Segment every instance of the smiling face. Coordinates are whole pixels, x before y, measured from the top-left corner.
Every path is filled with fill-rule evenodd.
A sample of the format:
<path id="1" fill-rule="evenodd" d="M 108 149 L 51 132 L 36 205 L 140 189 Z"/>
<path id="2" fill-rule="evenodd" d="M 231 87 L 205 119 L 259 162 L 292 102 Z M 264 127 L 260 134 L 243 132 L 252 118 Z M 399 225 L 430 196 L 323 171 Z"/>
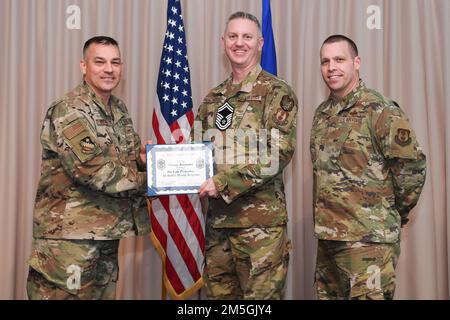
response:
<path id="1" fill-rule="evenodd" d="M 360 57 L 358 56 L 353 57 L 349 44 L 345 40 L 332 43 L 325 43 L 322 47 L 320 52 L 321 66 L 321 70 L 322 76 L 332 95 L 338 98 L 343 98 L 357 86 L 359 82 Z"/>
<path id="2" fill-rule="evenodd" d="M 248 19 L 241 18 L 237 18 L 228 22 L 226 29 L 222 38 L 222 42 L 225 52 L 231 63 L 232 69 L 250 69 L 258 63 L 258 55 L 262 48 L 263 44 L 263 39 L 259 34 L 259 30 L 256 23 Z"/>
<path id="3" fill-rule="evenodd" d="M 118 46 L 94 43 L 87 48 L 84 58 L 80 63 L 80 67 L 86 81 L 96 94 L 105 102 L 108 100 L 113 89 L 116 88 L 120 81 L 121 77 L 122 65 Z"/>

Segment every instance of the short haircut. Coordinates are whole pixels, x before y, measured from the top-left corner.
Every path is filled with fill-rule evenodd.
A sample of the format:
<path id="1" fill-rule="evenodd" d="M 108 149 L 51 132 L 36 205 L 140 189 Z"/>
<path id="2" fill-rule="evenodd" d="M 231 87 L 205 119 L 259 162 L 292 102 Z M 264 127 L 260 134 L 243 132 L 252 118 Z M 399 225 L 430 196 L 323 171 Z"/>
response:
<path id="1" fill-rule="evenodd" d="M 240 11 L 239 11 L 230 15 L 226 23 L 226 26 L 228 26 L 228 23 L 233 20 L 238 19 L 244 19 L 252 21 L 257 25 L 259 33 L 260 31 L 261 33 L 261 26 L 259 20 L 252 14 L 246 12 Z"/>
<path id="2" fill-rule="evenodd" d="M 358 49 L 354 41 L 347 37 L 343 35 L 337 34 L 329 36 L 327 39 L 326 38 L 322 45 L 327 44 L 339 42 L 344 41 L 348 43 L 352 57 L 352 58 L 356 58 L 354 57 L 358 56 Z"/>
<path id="3" fill-rule="evenodd" d="M 110 37 L 104 36 L 95 36 L 86 41 L 83 47 L 83 57 L 85 57 L 86 52 L 91 44 L 96 43 L 94 44 L 110 45 L 117 46 L 115 47 L 119 48 L 118 42 L 114 39 Z"/>

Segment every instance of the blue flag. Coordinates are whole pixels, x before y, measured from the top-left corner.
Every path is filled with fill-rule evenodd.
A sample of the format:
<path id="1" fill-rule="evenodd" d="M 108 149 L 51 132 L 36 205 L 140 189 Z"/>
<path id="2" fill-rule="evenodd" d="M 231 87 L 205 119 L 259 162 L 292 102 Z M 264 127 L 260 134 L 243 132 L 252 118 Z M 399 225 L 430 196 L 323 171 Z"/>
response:
<path id="1" fill-rule="evenodd" d="M 262 13 L 262 35 L 264 39 L 264 44 L 262 50 L 261 60 L 261 64 L 262 68 L 273 75 L 277 75 L 276 53 L 272 27 L 271 11 L 270 6 L 270 0 L 263 0 Z"/>

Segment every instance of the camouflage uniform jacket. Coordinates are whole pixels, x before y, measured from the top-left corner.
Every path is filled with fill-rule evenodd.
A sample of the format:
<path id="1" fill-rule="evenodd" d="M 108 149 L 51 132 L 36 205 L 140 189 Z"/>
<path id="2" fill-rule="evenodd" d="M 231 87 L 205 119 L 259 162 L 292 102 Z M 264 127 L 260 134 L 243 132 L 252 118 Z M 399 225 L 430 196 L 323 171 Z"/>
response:
<path id="1" fill-rule="evenodd" d="M 62 98 L 52 104 L 46 113 L 41 132 L 42 156 L 41 175 L 36 196 L 32 235 L 36 238 L 71 239 L 90 239 L 101 240 L 118 239 L 126 236 L 147 234 L 149 230 L 149 221 L 143 196 L 146 189 L 146 179 L 145 168 L 139 157 L 140 140 L 133 128 L 132 121 L 124 103 L 114 96 L 110 97 L 111 116 L 86 83 L 82 83 Z"/>
<path id="2" fill-rule="evenodd" d="M 391 243 L 399 240 L 400 228 L 407 220 L 408 213 L 416 204 L 425 181 L 426 169 L 426 159 L 418 143 L 414 132 L 405 114 L 396 103 L 384 97 L 376 91 L 367 89 L 361 80 L 359 85 L 341 101 L 335 101 L 330 97 L 317 108 L 312 126 L 310 147 L 313 165 L 314 181 L 313 201 L 315 220 L 315 234 L 319 239 L 333 240 Z"/>
<path id="3" fill-rule="evenodd" d="M 214 141 L 215 147 L 216 174 L 212 178 L 222 198 L 209 200 L 208 223 L 217 228 L 233 228 L 266 227 L 284 225 L 287 221 L 287 213 L 282 172 L 291 159 L 296 146 L 296 131 L 297 99 L 291 88 L 283 81 L 262 70 L 259 63 L 240 84 L 233 85 L 231 77 L 210 92 L 205 98 L 200 106 L 197 118 L 202 124 L 203 141 Z M 223 129 L 226 117 L 218 118 L 218 113 L 226 103 L 234 110 L 228 120 L 229 128 Z M 260 154 L 266 155 L 264 162 L 261 158 Z M 224 123 L 216 125 L 221 118 Z M 245 142 L 246 136 L 250 142 Z M 273 129 L 274 136 L 270 135 Z M 260 139 L 260 144 L 255 142 Z"/>

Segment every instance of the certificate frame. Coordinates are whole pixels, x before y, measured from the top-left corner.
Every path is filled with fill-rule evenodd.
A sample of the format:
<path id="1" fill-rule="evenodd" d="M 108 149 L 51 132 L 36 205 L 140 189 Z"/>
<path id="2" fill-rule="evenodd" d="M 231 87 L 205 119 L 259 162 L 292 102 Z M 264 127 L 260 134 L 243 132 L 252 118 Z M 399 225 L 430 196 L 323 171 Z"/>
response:
<path id="1" fill-rule="evenodd" d="M 182 144 L 146 144 L 147 173 L 147 196 L 169 195 L 184 194 L 193 194 L 197 193 L 200 186 L 203 182 L 212 177 L 214 173 L 213 152 L 213 144 L 211 142 Z"/>

